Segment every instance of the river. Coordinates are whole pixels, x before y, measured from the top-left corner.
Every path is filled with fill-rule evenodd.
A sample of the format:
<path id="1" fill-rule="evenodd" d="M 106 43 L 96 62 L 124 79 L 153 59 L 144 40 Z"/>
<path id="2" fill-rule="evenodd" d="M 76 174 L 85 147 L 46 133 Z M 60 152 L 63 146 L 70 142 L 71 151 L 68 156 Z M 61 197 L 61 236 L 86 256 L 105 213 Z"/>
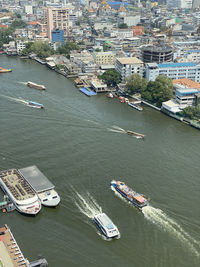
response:
<path id="1" fill-rule="evenodd" d="M 200 139 L 198 130 L 171 118 L 146 106 L 142 112 L 133 109 L 125 104 L 121 104 L 117 98 L 113 99 L 106 98 L 104 94 L 89 98 L 80 92 L 71 81 L 34 61 L 0 55 L 0 66 L 13 69 L 12 73 L 0 74 L 0 162 L 1 170 L 12 168 L 20 168 L 35 165 L 55 184 L 56 190 L 62 199 L 60 205 L 54 209 L 43 207 L 40 213 L 35 217 L 27 217 L 20 214 L 16 211 L 6 214 L 1 213 L 1 225 L 7 224 L 11 229 L 24 254 L 30 261 L 35 259 L 41 254 L 45 257 L 51 267 L 73 267 L 77 266 L 86 267 L 108 267 L 112 266 L 119 267 L 180 267 L 200 267 L 200 186 L 199 163 Z M 138 192 L 143 193 L 149 200 L 150 206 L 140 211 L 128 204 L 116 195 L 110 188 L 110 182 L 114 179 L 121 180 Z M 92 213 L 104 211 L 119 228 L 122 237 L 118 240 L 105 241 L 99 233 L 92 221 Z M 41 91 L 25 86 L 28 80 L 47 86 L 47 91 Z M 126 135 L 124 130 L 130 130 L 145 134 L 146 138 L 142 140 Z M 26 106 L 28 100 L 37 101 L 45 106 L 44 111 Z"/>

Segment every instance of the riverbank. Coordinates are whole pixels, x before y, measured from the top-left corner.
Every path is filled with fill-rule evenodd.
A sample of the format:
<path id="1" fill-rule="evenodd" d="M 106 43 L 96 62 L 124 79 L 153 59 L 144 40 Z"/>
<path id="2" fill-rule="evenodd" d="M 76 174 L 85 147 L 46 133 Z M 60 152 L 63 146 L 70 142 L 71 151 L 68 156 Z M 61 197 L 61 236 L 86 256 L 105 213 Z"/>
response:
<path id="1" fill-rule="evenodd" d="M 83 77 L 82 73 L 81 76 L 74 74 L 72 75 L 68 74 L 63 70 L 59 69 L 54 66 L 51 66 L 47 61 L 39 59 L 38 57 L 31 55 L 26 57 L 22 57 L 18 56 L 22 59 L 29 59 L 34 60 L 39 63 L 46 66 L 52 70 L 68 79 L 71 79 L 72 77 L 74 85 L 79 88 L 82 87 L 93 89 L 93 88 L 90 87 L 88 77 L 89 76 Z M 129 95 L 125 94 L 129 97 L 133 98 L 137 100 L 140 100 L 142 104 L 146 105 L 156 110 L 161 112 L 166 115 L 179 121 L 189 125 L 199 130 L 200 128 L 200 124 L 199 122 L 194 120 L 190 120 L 187 118 L 182 117 L 172 113 L 170 113 L 163 109 L 159 108 L 154 105 L 150 103 L 149 103 L 143 99 Z M 107 90 L 109 89 L 106 90 L 96 91 L 96 93 L 103 92 L 110 92 L 114 90 Z M 123 95 L 123 92 L 120 92 L 118 96 Z"/>

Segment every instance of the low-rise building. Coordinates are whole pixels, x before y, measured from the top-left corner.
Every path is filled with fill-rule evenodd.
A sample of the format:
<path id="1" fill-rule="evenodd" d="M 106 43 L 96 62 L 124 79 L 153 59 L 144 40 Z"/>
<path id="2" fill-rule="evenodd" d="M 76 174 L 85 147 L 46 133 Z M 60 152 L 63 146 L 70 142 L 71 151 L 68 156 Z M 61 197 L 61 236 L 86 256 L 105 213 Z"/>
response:
<path id="1" fill-rule="evenodd" d="M 198 65 L 193 62 L 184 62 L 182 63 L 164 63 L 160 64 L 154 63 L 149 63 L 145 64 L 145 76 L 148 81 L 155 81 L 156 77 L 159 75 L 164 75 L 172 79 L 178 79 L 187 78 L 192 80 L 196 82 L 200 82 L 200 65 Z"/>
<path id="2" fill-rule="evenodd" d="M 144 70 L 144 66 L 143 62 L 139 59 L 135 57 L 126 57 L 122 58 L 118 58 L 116 59 L 115 68 L 119 73 L 121 77 L 122 81 L 123 80 L 128 77 L 135 73 L 140 74 L 138 75 L 143 76 Z"/>
<path id="3" fill-rule="evenodd" d="M 97 65 L 113 65 L 115 62 L 115 54 L 111 52 L 98 52 L 94 53 L 94 59 Z"/>

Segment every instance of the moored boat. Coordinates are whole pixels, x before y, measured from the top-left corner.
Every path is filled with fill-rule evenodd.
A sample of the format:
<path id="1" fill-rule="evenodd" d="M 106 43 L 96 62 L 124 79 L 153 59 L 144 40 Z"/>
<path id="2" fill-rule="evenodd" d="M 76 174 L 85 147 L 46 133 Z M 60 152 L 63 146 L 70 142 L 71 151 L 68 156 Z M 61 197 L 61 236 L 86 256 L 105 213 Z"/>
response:
<path id="1" fill-rule="evenodd" d="M 112 238 L 120 238 L 120 234 L 118 229 L 114 223 L 111 220 L 105 213 L 100 213 L 95 215 L 93 220 L 94 222 L 100 230 L 105 237 L 109 239 Z"/>
<path id="2" fill-rule="evenodd" d="M 113 98 L 114 97 L 112 93 L 109 93 L 105 95 L 107 96 L 105 97 L 109 98 Z"/>
<path id="3" fill-rule="evenodd" d="M 40 85 L 29 81 L 27 82 L 27 86 L 38 89 L 42 90 L 46 90 L 46 87 L 44 85 Z"/>
<path id="4" fill-rule="evenodd" d="M 128 105 L 134 108 L 139 111 L 142 111 L 143 109 L 141 106 L 134 102 L 129 102 Z"/>
<path id="5" fill-rule="evenodd" d="M 111 180 L 111 188 L 112 188 L 122 195 L 122 196 L 134 205 L 140 209 L 141 209 L 149 204 L 146 198 L 142 195 L 136 192 L 127 186 L 124 182 L 118 181 L 113 180 L 112 182 Z"/>
<path id="6" fill-rule="evenodd" d="M 7 69 L 0 67 L 0 73 L 4 73 L 11 72 L 13 71 L 11 69 Z"/>
<path id="7" fill-rule="evenodd" d="M 0 174 L 0 186 L 12 202 L 18 212 L 28 215 L 34 215 L 38 214 L 41 209 L 41 203 L 37 195 L 31 187 L 20 173 L 15 169 L 9 169 L 11 170 L 1 171 Z"/>
<path id="8" fill-rule="evenodd" d="M 19 171 L 29 184 L 32 188 L 37 194 L 42 204 L 43 205 L 49 207 L 55 207 L 59 204 L 60 200 L 60 198 L 58 194 L 54 189 L 55 187 L 48 179 L 37 167 L 38 166 L 33 165 L 33 166 L 26 167 L 21 169 L 19 169 Z"/>
<path id="9" fill-rule="evenodd" d="M 43 104 L 38 103 L 33 101 L 29 101 L 28 104 L 28 105 L 32 107 L 37 108 L 43 109 L 44 108 Z"/>

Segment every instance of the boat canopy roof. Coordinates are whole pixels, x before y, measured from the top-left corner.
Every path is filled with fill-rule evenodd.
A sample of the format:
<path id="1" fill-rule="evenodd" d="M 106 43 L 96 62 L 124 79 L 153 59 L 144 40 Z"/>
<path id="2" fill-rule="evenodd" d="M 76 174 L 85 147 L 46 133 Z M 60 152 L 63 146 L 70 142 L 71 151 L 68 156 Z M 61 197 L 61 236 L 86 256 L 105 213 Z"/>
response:
<path id="1" fill-rule="evenodd" d="M 144 203 L 146 200 L 143 196 L 138 194 L 139 195 L 135 195 L 134 198 L 140 203 Z"/>
<path id="2" fill-rule="evenodd" d="M 38 193 L 43 192 L 41 191 L 46 191 L 54 188 L 54 186 L 42 172 L 41 172 L 35 165 L 24 168 L 18 170 L 22 175 L 28 182 L 34 190 Z"/>
<path id="3" fill-rule="evenodd" d="M 31 101 L 29 101 L 29 103 L 41 106 L 43 106 L 43 105 L 37 102 Z"/>

